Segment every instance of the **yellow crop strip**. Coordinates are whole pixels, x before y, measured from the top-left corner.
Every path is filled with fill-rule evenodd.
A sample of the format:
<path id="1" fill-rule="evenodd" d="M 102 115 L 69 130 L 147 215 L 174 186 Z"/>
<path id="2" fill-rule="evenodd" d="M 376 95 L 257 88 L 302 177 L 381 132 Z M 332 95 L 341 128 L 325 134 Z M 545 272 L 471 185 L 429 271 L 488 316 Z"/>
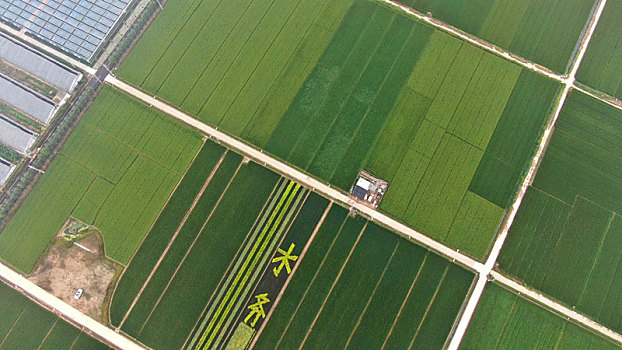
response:
<path id="1" fill-rule="evenodd" d="M 285 191 L 282 195 L 276 207 L 272 212 L 267 223 L 262 230 L 259 238 L 248 255 L 243 265 L 238 272 L 230 288 L 227 292 L 209 323 L 207 327 L 203 332 L 199 341 L 195 348 L 198 349 L 202 348 L 207 338 L 210 334 L 216 320 L 231 297 L 234 292 L 234 288 L 243 277 L 245 271 L 252 259 L 262 239 L 270 229 L 276 217 L 289 195 L 295 184 L 296 186 L 295 193 L 300 186 L 292 181 L 288 185 Z M 210 343 L 213 339 L 213 334 L 209 341 Z M 290 201 L 287 203 L 291 203 L 291 199 Z"/>
<path id="2" fill-rule="evenodd" d="M 246 272 L 241 282 L 236 289 L 233 298 L 228 303 L 223 315 L 224 316 L 228 315 L 234 305 L 234 300 L 235 302 L 253 272 L 253 270 L 257 264 L 269 243 L 271 238 L 276 231 L 285 214 L 289 208 L 301 185 L 296 184 L 296 185 L 283 210 L 279 214 L 278 218 L 271 227 L 268 238 L 264 240 L 258 253 L 253 255 L 250 255 L 249 258 L 253 257 L 251 267 Z M 206 348 L 210 346 L 226 318 L 222 317 L 217 324 L 211 333 L 206 345 Z"/>

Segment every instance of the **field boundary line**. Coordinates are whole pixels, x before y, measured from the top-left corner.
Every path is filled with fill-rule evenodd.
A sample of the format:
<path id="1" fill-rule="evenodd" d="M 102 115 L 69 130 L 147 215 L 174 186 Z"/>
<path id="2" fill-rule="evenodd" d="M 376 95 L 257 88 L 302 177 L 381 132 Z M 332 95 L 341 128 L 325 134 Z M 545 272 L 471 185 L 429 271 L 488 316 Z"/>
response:
<path id="1" fill-rule="evenodd" d="M 41 341 L 38 347 L 37 346 L 37 350 L 41 349 L 42 345 L 44 344 L 46 340 L 49 336 L 53 329 L 54 329 L 58 322 L 61 318 L 59 317 L 57 317 L 43 339 Z"/>
<path id="2" fill-rule="evenodd" d="M 356 39 L 351 50 L 348 53 L 346 57 L 339 67 L 340 69 L 338 74 L 329 85 L 327 91 L 323 94 L 319 107 L 323 106 L 329 97 L 330 92 L 337 82 L 338 79 L 345 67 L 347 62 L 351 59 L 353 53 L 362 40 L 363 34 L 368 29 L 371 22 L 375 16 L 376 12 L 374 13 L 364 27 Z M 316 118 L 319 112 L 320 108 L 317 108 L 311 115 L 304 125 L 302 126 L 301 135 L 305 132 L 307 128 Z M 282 159 L 289 159 L 292 155 L 297 145 L 299 144 L 300 138 L 298 138 L 292 145 L 286 157 Z M 319 66 L 320 69 L 327 71 L 324 67 Z M 326 51 L 330 46 L 330 42 L 325 49 Z M 309 74 L 309 76 L 313 73 L 313 68 Z M 268 137 L 268 142 L 273 136 Z M 304 81 L 301 87 L 304 87 Z M 349 92 L 348 97 L 352 94 Z M 287 115 L 287 109 L 285 113 Z M 321 57 L 317 60 L 321 59 Z M 324 139 L 322 141 L 323 144 Z M 331 126 L 332 128 L 332 121 Z"/>
<path id="3" fill-rule="evenodd" d="M 291 205 L 296 198 L 298 198 L 299 190 L 302 186 L 292 181 L 291 180 L 262 230 L 260 234 L 254 242 L 253 245 L 244 258 L 244 261 L 220 302 L 212 315 L 212 318 L 199 339 L 199 346 L 203 347 L 204 345 L 211 346 L 216 334 L 220 329 L 223 321 L 222 317 L 229 314 L 243 289 L 247 288 L 247 283 L 257 264 L 261 259 L 272 239 L 279 229 L 283 219 L 290 214 Z"/>
<path id="4" fill-rule="evenodd" d="M 274 7 L 277 0 L 271 0 L 270 4 L 265 11 L 246 39 L 233 59 L 226 62 L 227 66 L 226 68 L 203 103 L 196 113 L 196 115 L 200 115 L 204 108 L 209 102 L 223 82 L 227 77 L 232 68 L 246 49 L 253 36 L 261 25 L 272 8 Z M 220 53 L 220 50 L 229 39 L 229 35 L 235 31 L 242 20 L 255 0 L 251 0 L 245 10 L 236 22 L 229 34 L 223 41 L 216 54 Z M 209 67 L 207 65 L 201 76 L 202 77 Z M 222 117 L 218 123 L 213 123 L 217 125 L 222 121 Z M 301 0 L 298 0 L 297 7 Z M 197 87 L 193 84 L 193 88 Z"/>
<path id="5" fill-rule="evenodd" d="M 174 279 L 175 279 L 176 275 L 183 265 L 187 257 L 190 253 L 210 220 L 212 216 L 219 206 L 222 199 L 225 195 L 229 187 L 236 177 L 239 170 L 244 163 L 245 162 L 241 161 L 233 175 L 217 201 L 211 211 L 198 233 L 195 237 L 192 243 L 175 269 L 174 273 L 171 276 L 164 289 L 154 304 L 149 314 L 145 320 L 139 331 L 139 335 L 142 331 L 159 305 L 160 302 L 164 296 L 167 292 L 169 287 Z"/>
<path id="6" fill-rule="evenodd" d="M 558 98 L 554 110 L 542 135 L 535 155 L 531 160 L 529 170 L 522 183 L 517 196 L 504 221 L 494 242 L 488 258 L 482 268 L 478 272 L 477 281 L 472 289 L 472 293 L 466 302 L 466 306 L 454 325 L 455 331 L 449 342 L 447 350 L 454 350 L 458 349 L 483 293 L 489 277 L 497 274 L 494 269 L 502 247 L 529 186 L 534 178 L 545 150 L 551 138 L 557 120 L 565 103 L 567 97 L 575 82 L 575 77 L 593 34 L 606 4 L 607 0 L 598 0 L 591 16 L 586 25 L 587 27 L 578 44 L 578 51 L 570 65 L 569 76 L 560 81 L 565 85 Z M 539 293 L 535 299 L 548 306 L 552 305 L 564 310 L 563 305 L 555 302 Z M 502 284 L 510 279 L 504 278 L 499 280 Z M 592 328 L 589 323 L 581 323 L 586 326 Z M 390 3 L 393 0 L 378 0 Z M 571 314 L 561 313 L 569 318 Z"/>
<path id="7" fill-rule="evenodd" d="M 226 283 L 228 274 L 235 265 L 236 261 L 232 260 L 223 274 L 218 284 L 210 296 L 194 326 L 184 342 L 183 349 L 184 349 L 188 346 L 188 342 L 191 342 L 195 334 L 195 330 L 198 331 L 197 327 L 201 324 L 208 311 L 210 305 L 216 296 L 218 298 L 218 292 L 221 288 L 223 282 Z M 262 215 L 268 208 L 274 195 L 279 189 L 279 188 L 284 180 L 282 176 L 276 182 L 270 194 L 267 198 L 263 206 L 253 224 L 249 230 L 242 243 L 236 252 L 235 256 L 238 256 L 242 252 L 245 245 L 251 238 L 253 232 L 263 215 Z M 207 222 L 206 222 L 201 230 L 202 231 Z"/>
<path id="8" fill-rule="evenodd" d="M 187 10 L 191 13 L 186 17 L 186 19 L 177 32 L 170 40 L 163 51 L 161 55 L 160 55 L 139 84 L 139 85 L 143 86 L 151 76 L 153 72 L 158 66 L 173 44 L 177 39 L 181 33 L 185 30 L 188 23 L 196 13 L 200 6 L 202 2 L 198 0 L 196 7 Z M 190 42 L 192 43 L 207 21 L 206 21 L 193 37 Z M 219 7 L 223 0 L 220 0 L 210 15 L 210 18 L 213 13 Z M 148 24 L 147 30 L 153 23 L 157 18 L 159 14 Z M 146 30 L 144 30 L 139 41 L 146 34 Z M 180 57 L 181 58 L 189 46 L 184 51 Z M 168 71 L 171 71 L 176 67 L 174 66 Z M 184 17 L 187 13 L 189 12 L 184 12 Z M 165 77 L 164 82 L 167 78 Z M 162 9 L 160 13 L 164 10 Z"/>
<path id="9" fill-rule="evenodd" d="M 206 306 L 206 312 L 202 319 L 199 328 L 200 332 L 195 333 L 190 344 L 193 346 L 202 336 L 205 328 L 211 320 L 213 313 L 219 306 L 231 286 L 232 282 L 236 277 L 245 261 L 244 257 L 248 255 L 250 250 L 255 246 L 265 228 L 267 222 L 271 220 L 273 211 L 279 211 L 274 208 L 278 206 L 286 191 L 292 188 L 287 185 L 293 183 L 282 177 L 277 183 L 270 197 L 266 199 L 266 203 L 264 203 L 264 208 L 258 215 L 253 226 L 249 231 L 240 247 L 237 251 L 233 261 L 226 273 L 219 284 L 215 294 L 215 298 L 210 298 Z"/>
<path id="10" fill-rule="evenodd" d="M 475 36 L 436 18 L 425 15 L 414 9 L 408 6 L 398 3 L 393 0 L 373 0 L 377 2 L 384 3 L 391 7 L 406 13 L 431 26 L 446 33 L 450 34 L 486 51 L 502 57 L 508 60 L 532 71 L 546 76 L 559 82 L 563 82 L 565 79 L 563 75 L 560 75 L 545 67 L 530 61 L 524 58 L 511 53 Z"/>
<path id="11" fill-rule="evenodd" d="M 303 340 L 299 347 L 299 350 L 303 348 L 316 323 L 323 311 L 324 306 L 332 294 L 333 289 L 339 282 L 343 272 L 348 264 L 349 260 L 356 249 L 357 248 L 361 238 L 366 230 L 368 223 L 367 221 L 359 233 L 357 238 L 349 253 L 343 263 L 335 279 L 332 284 L 330 289 L 326 295 L 322 304 L 315 316 L 313 321 L 309 327 Z"/>
<path id="12" fill-rule="evenodd" d="M 588 95 L 595 99 L 597 99 L 615 108 L 620 109 L 622 110 L 622 101 L 612 96 L 607 95 L 607 97 L 601 96 L 581 86 L 574 84 L 573 89 Z M 600 93 L 606 94 L 604 92 L 597 90 Z"/>
<path id="13" fill-rule="evenodd" d="M 267 257 L 274 257 L 276 254 L 273 249 L 281 247 L 284 241 L 307 201 L 309 196 L 313 192 L 303 187 L 302 189 L 305 191 L 302 201 L 299 206 L 295 211 L 295 213 L 286 228 L 282 236 L 277 240 L 275 245 L 272 249 L 273 253 Z M 259 284 L 266 275 L 272 271 L 269 267 L 272 262 L 266 263 L 264 269 L 259 272 L 262 272 L 260 276 L 256 276 L 253 283 L 258 282 L 254 286 L 250 292 L 256 292 Z M 217 340 L 218 344 L 222 343 L 222 340 L 229 340 L 231 336 L 235 330 L 235 328 L 231 328 L 223 338 L 222 333 Z M 230 323 L 238 319 L 242 319 L 243 311 L 238 317 L 230 322 L 225 328 L 229 327 Z M 252 300 L 245 296 L 244 301 Z M 274 301 L 271 302 L 274 308 Z M 265 317 L 264 320 L 265 323 Z"/>
<path id="14" fill-rule="evenodd" d="M 0 341 L 0 347 L 2 346 L 11 333 L 22 316 L 25 310 L 27 305 L 25 305 L 20 312 L 18 316 L 15 320 L 11 326 L 7 331 L 7 332 L 4 336 Z"/>
<path id="15" fill-rule="evenodd" d="M 394 14 L 383 30 L 382 36 L 375 45 L 369 57 L 365 62 L 348 92 L 346 97 L 341 102 L 338 107 L 337 113 L 333 116 L 327 131 L 323 136 L 314 153 L 308 161 L 305 167 L 310 167 L 317 158 L 320 152 L 341 116 L 351 100 L 356 98 L 355 93 L 362 79 L 366 74 L 371 64 L 376 56 L 379 52 L 385 39 L 390 33 L 392 27 L 398 17 Z M 373 19 L 370 19 L 364 30 L 360 33 L 359 38 L 356 44 L 349 53 L 348 58 L 343 63 L 342 67 L 344 67 L 349 63 L 353 53 L 360 49 L 359 43 L 365 42 L 365 35 L 371 33 L 372 26 L 370 29 Z M 380 86 L 374 95 L 373 101 L 367 108 L 359 124 L 360 125 L 376 100 L 378 94 L 386 82 L 389 74 L 386 75 L 382 81 Z M 343 77 L 343 69 L 335 79 L 333 83 L 338 83 L 340 77 Z M 326 93 L 325 98 L 322 102 L 330 98 L 331 88 Z M 374 20 L 379 11 L 376 10 L 373 15 Z M 314 115 L 314 117 L 324 104 L 323 102 Z M 396 58 L 391 66 L 394 67 L 397 60 Z M 302 138 L 298 138 L 296 144 L 298 145 Z M 307 129 L 302 130 L 303 134 Z M 400 51 L 404 48 L 404 44 Z M 333 175 L 331 172 L 331 179 Z M 332 84 L 331 87 L 335 86 Z"/>
<path id="16" fill-rule="evenodd" d="M 173 106 L 146 93 L 108 74 L 106 82 L 119 89 L 148 104 L 168 115 L 186 124 L 207 134 L 227 147 L 278 173 L 290 179 L 335 202 L 339 203 L 347 208 L 351 207 L 356 209 L 359 213 L 376 222 L 395 231 L 400 235 L 414 241 L 428 249 L 457 262 L 470 269 L 476 271 L 482 270 L 483 264 L 478 261 L 447 246 L 411 228 L 387 215 L 354 200 L 344 192 L 268 154 L 218 129 L 198 120 Z"/>
<path id="17" fill-rule="evenodd" d="M 38 304 L 43 306 L 46 311 L 50 311 L 56 314 L 60 313 L 69 320 L 87 330 L 116 348 L 128 350 L 146 349 L 144 346 L 119 333 L 86 315 L 71 306 L 63 301 L 53 296 L 20 274 L 14 271 L 0 261 L 0 275 L 7 283 Z"/>
<path id="18" fill-rule="evenodd" d="M 365 121 L 369 116 L 370 112 L 377 101 L 380 93 L 386 85 L 389 80 L 389 78 L 394 71 L 399 60 L 413 35 L 416 31 L 416 25 L 413 26 L 403 42 L 399 51 L 396 55 L 386 74 L 382 80 L 374 96 L 372 101 L 366 109 L 363 115 L 345 148 L 345 152 L 342 156 L 339 163 L 341 163 L 354 141 L 354 138 L 358 133 Z M 367 69 L 378 53 L 380 53 L 378 49 L 376 49 L 364 69 L 352 92 L 348 97 L 348 101 L 356 89 L 357 86 Z M 390 30 L 395 22 L 395 16 L 388 26 L 387 32 L 383 36 L 378 47 L 379 48 L 385 40 L 386 36 L 390 34 Z M 338 165 L 330 174 L 331 180 L 335 175 L 339 167 Z M 391 108 L 386 117 L 385 121 L 389 119 L 394 108 Z M 410 79 L 410 74 L 402 87 L 402 90 L 407 87 L 408 80 Z M 335 121 L 339 118 L 343 109 L 342 108 L 336 118 Z M 323 142 L 327 140 L 328 134 L 324 138 Z M 398 103 L 396 98 L 394 106 Z M 375 145 L 375 139 L 371 146 Z"/>
<path id="19" fill-rule="evenodd" d="M 425 322 L 429 312 L 437 298 L 438 294 L 442 287 L 444 283 L 451 265 L 448 263 L 442 276 L 438 283 L 438 284 L 432 297 L 430 300 L 425 312 L 424 313 L 413 336 L 410 341 L 408 349 L 413 349 L 413 346 L 416 339 L 417 338 L 422 327 Z"/>
<path id="20" fill-rule="evenodd" d="M 260 328 L 255 335 L 248 349 L 252 349 L 259 338 L 262 332 L 269 320 L 272 314 L 277 307 L 278 304 L 288 285 L 292 279 L 298 267 L 301 263 L 305 255 L 317 233 L 319 231 L 332 207 L 333 203 L 334 202 L 330 201 L 327 206 L 305 246 L 299 256 L 298 262 L 294 266 L 292 269 L 292 272 L 288 277 L 286 281 L 274 301 L 270 310 L 262 323 Z M 309 190 L 309 195 L 311 192 Z"/>
<path id="21" fill-rule="evenodd" d="M 244 288 L 241 293 L 242 297 L 238 296 L 237 300 L 233 307 L 234 311 L 229 313 L 229 317 L 226 318 L 224 327 L 221 327 L 222 331 L 218 331 L 216 339 L 216 346 L 220 348 L 223 339 L 227 339 L 230 334 L 234 332 L 234 328 L 227 330 L 231 325 L 231 323 L 241 318 L 245 309 L 240 309 L 247 304 L 253 294 L 248 294 L 257 290 L 258 284 L 266 273 L 271 273 L 270 264 L 270 259 L 276 255 L 276 251 L 281 245 L 291 228 L 303 207 L 307 199 L 311 192 L 301 186 L 302 190 L 295 195 L 295 199 L 287 214 L 284 222 L 286 224 L 279 227 L 273 239 L 268 246 L 268 250 L 269 254 L 264 253 L 253 270 L 252 274 L 245 284 Z M 263 266 L 263 269 L 257 269 L 257 266 Z"/>
<path id="22" fill-rule="evenodd" d="M 398 9 L 439 30 L 457 37 L 471 44 L 510 61 L 538 74 L 546 76 L 563 84 L 571 74 L 571 70 L 565 75 L 557 73 L 542 65 L 529 60 L 497 46 L 492 43 L 460 29 L 446 22 L 422 13 L 409 6 L 399 3 L 393 0 L 374 0 Z M 576 85 L 573 78 L 572 87 L 585 93 L 618 109 L 622 109 L 622 102 L 614 97 L 605 97 L 585 91 L 582 87 Z M 599 90 L 594 88 L 595 91 L 609 95 Z M 591 22 L 589 19 L 585 26 L 589 26 Z M 598 12 L 598 8 L 593 12 Z M 578 52 L 574 58 L 579 55 Z"/>
<path id="23" fill-rule="evenodd" d="M 295 311 L 291 314 L 290 318 L 275 347 L 278 349 L 283 339 L 287 333 L 291 324 L 293 321 L 301 306 L 304 302 L 318 275 L 320 271 L 323 267 L 328 258 L 329 254 L 331 254 L 334 246 L 342 232 L 343 229 L 348 219 L 347 215 L 341 223 L 338 231 L 337 229 L 337 234 L 334 235 L 330 245 L 326 251 L 326 254 L 323 255 L 320 263 L 316 269 L 314 274 L 311 280 L 307 285 L 300 301 L 296 307 Z"/>
<path id="24" fill-rule="evenodd" d="M 251 114 L 251 118 L 249 119 L 240 135 L 245 135 L 248 128 L 256 118 L 257 114 L 264 106 L 267 98 L 272 95 L 273 89 L 278 87 L 277 83 L 282 76 L 286 73 L 287 69 L 295 58 L 297 52 L 299 52 L 306 42 L 308 35 L 312 32 L 314 27 L 321 28 L 315 24 L 320 15 L 322 14 L 328 3 L 328 1 L 325 1 L 321 8 L 318 10 L 318 14 L 316 15 L 305 33 L 300 40 L 296 45 L 296 48 L 292 52 L 281 69 L 280 69 L 278 74 L 270 85 L 266 90 L 265 94 L 262 96 L 261 101 L 258 102 L 256 107 Z M 321 29 L 328 31 L 322 27 Z M 228 109 L 227 113 L 230 111 Z"/>
<path id="25" fill-rule="evenodd" d="M 384 268 L 382 273 L 375 286 L 372 293 L 369 298 L 354 327 L 352 330 L 346 343 L 344 349 L 348 348 L 351 340 L 360 325 L 361 322 L 367 311 L 369 306 L 374 298 L 376 292 L 377 292 L 378 288 L 382 282 L 387 271 L 399 247 L 399 240 L 396 244 L 392 253 Z"/>
<path id="26" fill-rule="evenodd" d="M 395 326 L 400 317 L 405 306 L 410 297 L 412 291 L 421 273 L 428 258 L 428 253 L 426 253 L 416 274 L 403 301 L 402 302 L 399 310 L 395 317 L 391 327 L 385 338 L 381 347 L 381 350 L 384 350 L 385 346 L 392 334 Z"/>
<path id="27" fill-rule="evenodd" d="M 545 305 L 546 307 L 563 316 L 568 320 L 572 320 L 581 325 L 585 326 L 593 331 L 613 340 L 622 345 L 622 335 L 613 331 L 612 330 L 574 310 L 567 307 L 551 299 L 540 292 L 527 287 L 509 278 L 498 272 L 493 270 L 490 275 L 494 280 L 516 292 L 520 296 L 526 296 L 533 302 Z"/>
<path id="28" fill-rule="evenodd" d="M 207 188 L 218 169 L 228 153 L 228 149 L 225 149 L 218 162 L 211 171 L 204 184 L 188 209 L 173 235 L 170 239 L 165 249 L 160 256 L 155 264 L 146 280 L 144 282 L 141 288 L 135 297 L 133 301 L 119 325 L 119 328 L 121 328 L 129 316 L 131 312 L 149 283 L 151 279 L 155 274 L 171 247 L 174 243 L 178 235 L 196 206 L 198 202 Z"/>
<path id="29" fill-rule="evenodd" d="M 271 41 L 269 45 L 262 55 L 256 63 L 252 71 L 248 76 L 244 83 L 238 91 L 232 101 L 229 105 L 226 110 L 223 114 L 218 124 L 222 123 L 230 116 L 229 112 L 231 108 L 235 103 L 248 84 L 248 83 L 255 74 L 267 55 L 277 42 L 283 32 L 284 28 L 289 24 L 294 14 L 298 9 L 303 1 L 299 0 L 286 19 L 283 24 L 274 37 Z M 260 25 L 265 18 L 265 16 L 261 18 Z M 240 56 L 241 55 L 237 55 L 234 64 Z M 255 33 L 257 29 L 255 29 L 251 35 Z M 244 48 L 246 48 L 247 43 L 245 43 Z M 227 73 L 231 70 L 228 68 Z M 282 69 L 286 69 L 284 65 Z M 221 80 L 218 85 L 223 81 Z M 260 102 L 258 105 L 262 104 Z"/>

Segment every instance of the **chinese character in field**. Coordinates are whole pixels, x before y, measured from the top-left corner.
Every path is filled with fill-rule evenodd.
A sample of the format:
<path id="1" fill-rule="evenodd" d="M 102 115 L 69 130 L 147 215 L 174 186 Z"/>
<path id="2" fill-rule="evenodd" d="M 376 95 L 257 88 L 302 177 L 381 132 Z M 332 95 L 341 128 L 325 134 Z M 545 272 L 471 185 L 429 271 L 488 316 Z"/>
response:
<path id="1" fill-rule="evenodd" d="M 273 263 L 281 262 L 278 267 L 273 268 L 273 270 L 275 277 L 278 277 L 283 267 L 285 267 L 288 275 L 292 272 L 289 262 L 290 260 L 295 262 L 298 258 L 298 256 L 292 255 L 293 250 L 296 244 L 292 243 L 287 251 L 279 248 L 278 253 L 282 254 L 282 255 L 273 259 L 272 262 Z"/>
<path id="2" fill-rule="evenodd" d="M 263 305 L 271 301 L 267 298 L 268 293 L 264 293 L 255 296 L 257 302 L 247 307 L 249 309 L 251 309 L 251 311 L 244 320 L 246 324 L 254 315 L 254 318 L 249 325 L 252 327 L 254 327 L 259 318 L 265 318 L 266 315 L 264 310 Z"/>

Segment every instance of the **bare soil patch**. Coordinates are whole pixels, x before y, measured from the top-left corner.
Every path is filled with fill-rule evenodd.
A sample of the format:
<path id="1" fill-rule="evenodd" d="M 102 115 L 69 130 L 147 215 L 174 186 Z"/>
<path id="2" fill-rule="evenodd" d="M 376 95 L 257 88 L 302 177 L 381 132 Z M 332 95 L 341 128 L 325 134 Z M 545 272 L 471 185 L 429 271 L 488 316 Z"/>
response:
<path id="1" fill-rule="evenodd" d="M 29 278 L 33 282 L 60 299 L 89 316 L 106 324 L 108 319 L 107 312 L 110 296 L 111 286 L 118 277 L 122 269 L 120 265 L 107 258 L 104 253 L 103 242 L 96 231 L 73 243 L 66 242 L 62 238 L 58 238 L 41 258 L 37 266 Z M 79 288 L 85 291 L 79 300 L 74 300 L 74 295 Z"/>

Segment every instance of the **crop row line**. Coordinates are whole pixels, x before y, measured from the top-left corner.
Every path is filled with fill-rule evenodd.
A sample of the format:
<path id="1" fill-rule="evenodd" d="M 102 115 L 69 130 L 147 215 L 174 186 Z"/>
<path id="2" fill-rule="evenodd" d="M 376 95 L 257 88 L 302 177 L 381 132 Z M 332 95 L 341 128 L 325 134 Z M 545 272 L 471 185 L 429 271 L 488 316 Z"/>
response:
<path id="1" fill-rule="evenodd" d="M 529 186 L 532 182 L 553 132 L 554 127 L 567 97 L 575 82 L 576 73 L 585 53 L 606 4 L 607 0 L 599 0 L 597 7 L 590 19 L 588 27 L 578 45 L 578 52 L 571 64 L 571 68 L 568 77 L 561 80 L 564 86 L 555 106 L 555 110 L 544 132 L 536 153 L 530 164 L 529 172 L 525 177 L 515 201 L 512 205 L 497 237 L 487 260 L 478 274 L 477 281 L 473 287 L 455 327 L 455 331 L 448 345 L 448 350 L 458 350 L 465 333 L 483 293 L 490 276 L 502 276 L 493 270 L 508 233 Z M 553 305 L 565 316 L 570 318 L 591 329 L 603 334 L 605 327 L 595 322 L 584 322 L 587 318 L 581 317 L 575 312 L 571 313 L 562 305 L 538 293 L 533 293 L 532 297 L 539 302 L 548 306 Z M 508 284 L 509 278 L 494 278 L 517 292 L 516 284 Z M 609 336 L 622 343 L 622 336 L 610 331 Z M 387 2 L 392 0 L 381 0 Z"/>
<path id="2" fill-rule="evenodd" d="M 270 205 L 264 213 L 259 223 L 255 228 L 250 240 L 240 255 L 231 273 L 237 271 L 233 280 L 230 279 L 235 274 L 230 274 L 228 279 L 225 283 L 226 288 L 221 288 L 216 300 L 205 315 L 202 323 L 190 344 L 189 348 L 209 348 L 222 328 L 224 322 L 228 320 L 232 310 L 240 301 L 246 293 L 241 293 L 246 289 L 253 283 L 257 274 L 255 269 L 258 265 L 262 265 L 271 250 L 266 249 L 271 242 L 273 247 L 291 219 L 293 213 L 303 197 L 305 190 L 300 191 L 301 186 L 292 181 L 283 181 L 276 195 L 272 199 Z M 258 263 L 261 258 L 262 264 Z"/>
<path id="3" fill-rule="evenodd" d="M 207 134 L 222 144 L 285 176 L 342 205 L 354 208 L 360 213 L 405 237 L 437 253 L 478 273 L 478 279 L 456 328 L 450 345 L 452 349 L 456 349 L 460 342 L 479 299 L 476 295 L 481 295 L 491 269 L 485 268 L 484 264 L 437 241 L 386 215 L 353 200 L 343 192 L 322 181 L 317 179 L 302 171 L 281 161 L 246 143 L 241 140 L 198 120 L 177 108 L 109 74 L 106 78 L 106 82 L 180 121 Z M 550 128 L 545 131 L 544 139 L 548 138 L 551 132 Z M 517 197 L 522 199 L 525 190 L 521 188 L 522 193 Z M 389 0 L 380 0 L 398 6 Z M 566 82 L 567 88 L 573 85 Z M 527 177 L 532 179 L 533 174 Z M 468 319 L 464 317 L 469 314 Z"/>

